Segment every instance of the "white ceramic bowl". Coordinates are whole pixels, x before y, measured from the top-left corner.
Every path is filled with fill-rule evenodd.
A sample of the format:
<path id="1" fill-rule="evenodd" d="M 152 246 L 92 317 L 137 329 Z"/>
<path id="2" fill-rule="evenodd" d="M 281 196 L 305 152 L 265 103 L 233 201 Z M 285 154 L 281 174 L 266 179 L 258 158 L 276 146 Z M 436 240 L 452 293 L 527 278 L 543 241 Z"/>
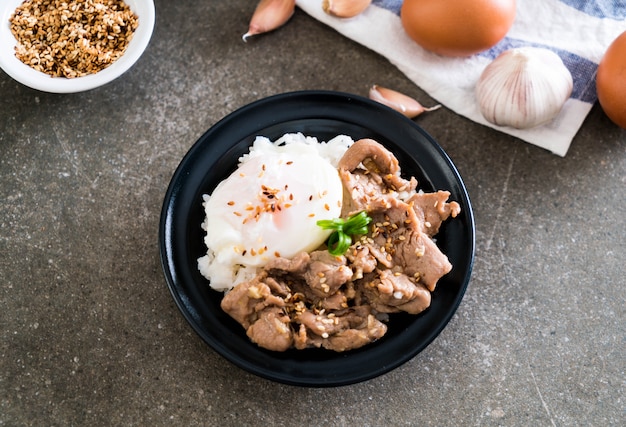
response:
<path id="1" fill-rule="evenodd" d="M 140 57 L 148 45 L 154 28 L 155 20 L 155 10 L 153 0 L 124 0 L 139 19 L 139 24 L 123 56 L 106 68 L 94 74 L 76 78 L 54 77 L 34 69 L 20 61 L 15 55 L 15 46 L 17 42 L 10 29 L 9 19 L 17 7 L 22 4 L 24 0 L 0 0 L 0 67 L 10 76 L 19 82 L 31 88 L 46 92 L 57 93 L 72 93 L 84 91 L 96 88 L 112 81 L 131 68 Z"/>

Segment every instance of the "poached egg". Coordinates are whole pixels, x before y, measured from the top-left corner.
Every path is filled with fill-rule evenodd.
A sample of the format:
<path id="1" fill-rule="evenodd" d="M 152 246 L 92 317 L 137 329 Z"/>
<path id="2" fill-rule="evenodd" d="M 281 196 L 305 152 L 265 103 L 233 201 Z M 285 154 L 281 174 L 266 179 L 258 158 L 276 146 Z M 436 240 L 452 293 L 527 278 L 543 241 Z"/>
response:
<path id="1" fill-rule="evenodd" d="M 291 258 L 301 251 L 309 252 L 319 247 L 328 237 L 331 231 L 323 229 L 316 224 L 318 220 L 340 217 L 343 197 L 343 186 L 336 167 L 324 153 L 325 146 L 302 136 L 287 143 L 273 143 L 265 138 L 257 138 L 249 153 L 241 158 L 238 168 L 227 178 L 218 184 L 211 196 L 205 196 L 204 205 L 206 216 L 202 226 L 206 233 L 204 241 L 208 249 L 207 255 L 197 261 L 202 274 L 209 279 L 212 288 L 226 290 L 247 277 L 241 277 L 241 272 L 262 267 L 273 257 Z"/>

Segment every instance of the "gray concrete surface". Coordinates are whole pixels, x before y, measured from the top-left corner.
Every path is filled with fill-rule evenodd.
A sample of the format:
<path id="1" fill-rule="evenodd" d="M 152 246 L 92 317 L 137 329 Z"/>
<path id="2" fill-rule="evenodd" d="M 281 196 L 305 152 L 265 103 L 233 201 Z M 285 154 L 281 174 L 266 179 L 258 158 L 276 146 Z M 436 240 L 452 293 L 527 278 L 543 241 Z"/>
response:
<path id="1" fill-rule="evenodd" d="M 474 205 L 477 225 L 477 257 L 472 281 L 463 303 L 447 328 L 428 348 L 402 367 L 370 381 L 340 388 L 310 389 L 276 384 L 243 372 L 216 354 L 197 337 L 175 307 L 161 271 L 157 243 L 158 218 L 166 186 L 184 153 L 206 129 L 234 109 L 271 94 L 302 89 L 330 89 L 365 95 L 372 82 L 396 88 L 428 104 L 433 101 L 383 58 L 343 37 L 298 10 L 287 27 L 244 44 L 240 40 L 256 2 L 250 1 L 157 1 L 157 26 L 150 46 L 136 66 L 118 80 L 102 88 L 81 94 L 55 95 L 30 90 L 0 72 L 0 425 L 10 426 L 239 426 L 243 425 L 432 426 L 517 426 L 626 425 L 625 354 L 626 131 L 613 126 L 597 106 L 592 110 L 564 159 L 458 116 L 445 108 L 416 119 L 447 151 L 463 175 Z"/>

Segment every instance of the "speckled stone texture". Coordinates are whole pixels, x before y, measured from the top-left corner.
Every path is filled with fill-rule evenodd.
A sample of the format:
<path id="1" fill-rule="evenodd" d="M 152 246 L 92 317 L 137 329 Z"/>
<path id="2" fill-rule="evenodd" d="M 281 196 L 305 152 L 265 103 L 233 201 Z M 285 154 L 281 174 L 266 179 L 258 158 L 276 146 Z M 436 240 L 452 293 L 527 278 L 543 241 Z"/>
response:
<path id="1" fill-rule="evenodd" d="M 31 90 L 0 73 L 0 426 L 166 426 L 316 425 L 355 426 L 409 425 L 426 426 L 515 426 L 626 425 L 625 354 L 626 131 L 614 126 L 597 106 L 592 110 L 564 159 L 461 117 L 444 108 L 415 119 L 445 148 L 463 176 L 476 212 L 477 252 L 473 277 L 463 303 L 446 329 L 427 349 L 401 367 L 376 379 L 350 386 L 325 389 L 308 389 L 272 383 L 236 368 L 204 344 L 183 319 L 169 294 L 159 261 L 157 233 L 161 205 L 170 178 L 185 153 L 204 131 L 234 109 L 266 96 L 300 89 L 329 89 L 365 95 L 371 83 L 399 89 L 428 105 L 436 103 L 383 58 L 348 40 L 298 10 L 286 27 L 243 44 L 241 40 L 256 1 L 156 1 L 157 25 L 149 49 L 130 71 L 105 87 L 80 94 L 56 95 Z"/>

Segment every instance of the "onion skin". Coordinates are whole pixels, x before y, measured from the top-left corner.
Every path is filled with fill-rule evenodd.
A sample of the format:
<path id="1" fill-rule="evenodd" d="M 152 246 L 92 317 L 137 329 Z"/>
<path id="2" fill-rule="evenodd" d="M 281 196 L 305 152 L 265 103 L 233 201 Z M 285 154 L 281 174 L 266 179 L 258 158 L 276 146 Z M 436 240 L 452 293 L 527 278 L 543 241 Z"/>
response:
<path id="1" fill-rule="evenodd" d="M 599 64 L 596 79 L 596 86 L 599 103 L 603 110 L 610 119 L 621 128 L 626 129 L 626 30 L 614 40 L 608 48 Z"/>
<path id="2" fill-rule="evenodd" d="M 507 33 L 513 24 L 516 13 L 516 0 L 404 0 L 401 10 L 401 21 L 406 34 L 425 49 L 443 56 L 458 57 L 470 56 L 490 48 L 499 42 Z"/>
<path id="3" fill-rule="evenodd" d="M 291 18 L 295 11 L 295 0 L 260 0 L 254 12 L 249 24 L 248 32 L 241 37 L 245 43 L 249 37 L 269 32 L 274 30 L 282 26 Z"/>
<path id="4" fill-rule="evenodd" d="M 369 94 L 369 98 L 387 106 L 399 112 L 409 118 L 414 118 L 425 112 L 433 111 L 440 108 L 442 105 L 438 105 L 428 108 L 421 105 L 417 100 L 399 92 L 394 90 L 382 87 L 374 84 L 370 89 Z"/>

